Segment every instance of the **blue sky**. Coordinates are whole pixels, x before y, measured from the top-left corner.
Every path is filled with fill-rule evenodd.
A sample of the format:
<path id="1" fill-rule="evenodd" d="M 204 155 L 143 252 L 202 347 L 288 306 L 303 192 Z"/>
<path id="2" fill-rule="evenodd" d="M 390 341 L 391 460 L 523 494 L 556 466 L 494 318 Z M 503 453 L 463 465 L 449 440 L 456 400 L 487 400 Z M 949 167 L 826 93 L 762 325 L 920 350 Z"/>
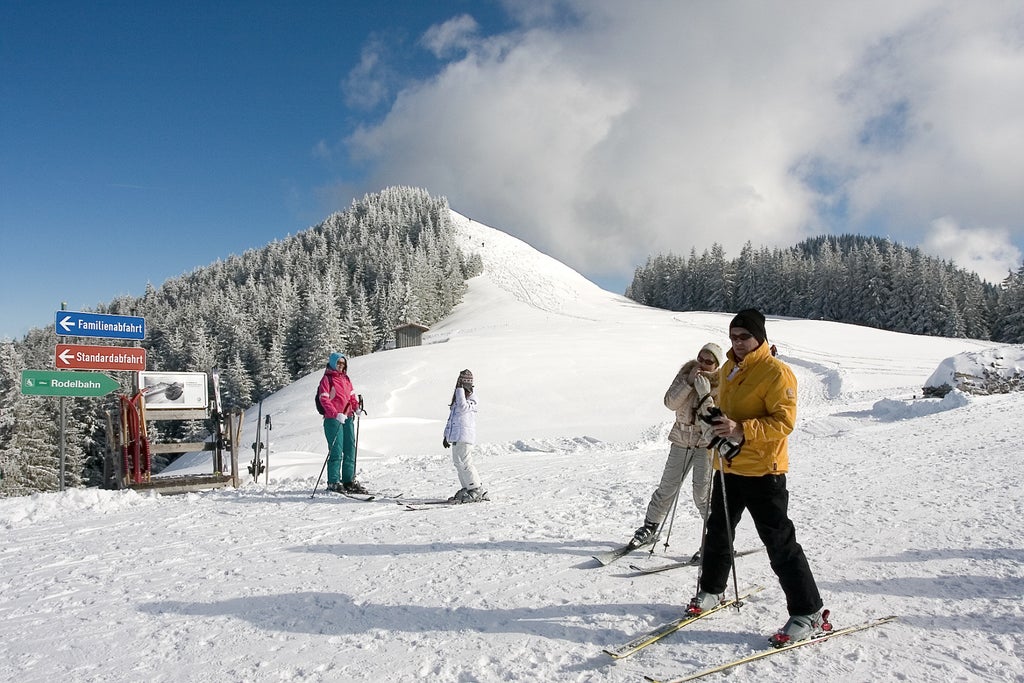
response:
<path id="1" fill-rule="evenodd" d="M 140 295 L 148 282 L 158 285 L 168 278 L 309 227 L 349 203 L 323 190 L 338 183 L 358 184 L 360 169 L 316 156 L 320 141 L 342 139 L 359 121 L 379 115 L 374 110 L 347 111 L 342 83 L 373 34 L 411 52 L 419 34 L 470 3 L 426 3 L 413 1 L 384 3 L 136 2 L 3 2 L 0 8 L 0 207 L 2 253 L 0 337 L 22 335 L 29 327 L 53 325 L 53 314 L 65 300 L 73 311 L 97 305 L 122 294 Z M 400 64 L 411 78 L 437 67 L 422 59 Z"/>
<path id="2" fill-rule="evenodd" d="M 50 325 L 62 301 L 75 311 L 143 291 L 146 286 L 309 227 L 366 193 L 394 184 L 413 185 L 447 197 L 454 209 L 529 242 L 610 288 L 621 292 L 636 266 L 652 253 L 706 248 L 718 240 L 734 256 L 745 241 L 779 247 L 826 232 L 879 234 L 916 246 L 997 280 L 1021 264 L 1024 225 L 1024 11 L 1019 2 L 949 3 L 927 0 L 851 3 L 788 2 L 784 13 L 774 3 L 586 0 L 339 2 L 5 2 L 0 9 L 0 339 Z"/>

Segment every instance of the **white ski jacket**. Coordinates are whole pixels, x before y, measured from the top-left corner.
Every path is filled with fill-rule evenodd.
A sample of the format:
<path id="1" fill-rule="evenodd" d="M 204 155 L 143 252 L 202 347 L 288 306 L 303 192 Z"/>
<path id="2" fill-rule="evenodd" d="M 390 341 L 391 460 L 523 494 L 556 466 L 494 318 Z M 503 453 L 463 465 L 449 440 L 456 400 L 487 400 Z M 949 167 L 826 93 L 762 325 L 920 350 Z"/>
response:
<path id="1" fill-rule="evenodd" d="M 698 422 L 697 415 L 699 399 L 689 379 L 689 374 L 697 364 L 697 360 L 691 360 L 683 365 L 672 382 L 664 397 L 664 405 L 675 412 L 676 418 L 669 435 L 670 442 L 684 448 L 706 447 L 709 440 L 705 433 L 705 424 Z M 709 378 L 711 385 L 711 399 L 707 406 L 716 405 L 719 393 L 719 372 L 703 373 Z"/>
<path id="2" fill-rule="evenodd" d="M 476 442 L 476 421 L 477 403 L 475 390 L 467 398 L 464 388 L 458 387 L 455 391 L 455 400 L 450 409 L 450 414 L 444 432 L 444 438 L 450 443 L 464 443 L 471 444 Z"/>

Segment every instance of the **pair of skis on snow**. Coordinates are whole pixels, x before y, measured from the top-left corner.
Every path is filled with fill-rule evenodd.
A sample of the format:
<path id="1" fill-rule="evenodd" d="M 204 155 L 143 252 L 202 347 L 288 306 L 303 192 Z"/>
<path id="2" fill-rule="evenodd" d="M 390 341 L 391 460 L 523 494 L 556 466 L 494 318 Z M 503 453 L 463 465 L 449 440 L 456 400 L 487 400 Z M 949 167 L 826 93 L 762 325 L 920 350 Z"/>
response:
<path id="1" fill-rule="evenodd" d="M 261 400 L 258 406 L 255 439 L 252 445 L 254 456 L 248 467 L 248 471 L 253 478 L 254 483 L 258 482 L 259 476 L 266 471 L 267 475 L 265 483 L 269 484 L 270 438 L 270 432 L 272 428 L 271 414 L 263 415 L 263 401 Z M 261 439 L 261 433 L 264 429 L 266 433 L 266 440 Z M 264 448 L 266 452 L 266 463 L 262 457 Z"/>
<path id="2" fill-rule="evenodd" d="M 399 494 L 398 495 L 373 493 L 369 494 L 361 494 L 341 492 L 342 495 L 348 498 L 362 502 L 371 502 L 377 500 L 394 502 L 411 511 L 432 509 L 462 504 L 448 499 L 406 498 Z"/>
<path id="3" fill-rule="evenodd" d="M 698 672 L 664 681 L 645 675 L 646 680 L 656 683 L 680 683 L 694 680 L 787 651 L 843 635 L 857 632 L 893 621 L 898 617 L 893 615 L 868 621 L 841 629 L 825 631 L 809 638 L 779 646 L 772 646 Z M 761 591 L 764 587 L 757 586 L 736 598 L 722 601 L 719 605 L 695 615 L 688 614 L 663 624 L 620 645 L 607 647 L 602 650 L 614 659 L 621 659 L 629 656 L 697 621 L 729 607 L 739 607 L 747 598 Z M 593 556 L 600 564 L 607 565 L 636 550 L 651 545 L 651 543 L 638 546 L 630 543 L 619 548 Z M 699 560 L 684 561 L 646 568 L 630 564 L 630 568 L 642 575 L 656 573 L 678 568 L 699 565 Z M 737 551 L 737 557 L 760 551 L 760 549 Z"/>
<path id="4" fill-rule="evenodd" d="M 630 563 L 629 568 L 633 570 L 639 575 L 643 575 L 659 573 L 679 568 L 700 566 L 700 558 L 696 557 L 688 560 L 681 561 L 650 567 L 643 567 Z M 733 556 L 740 557 L 752 554 L 761 551 L 761 548 L 738 551 Z"/>
<path id="5" fill-rule="evenodd" d="M 606 566 L 639 549 L 652 547 L 655 541 L 654 540 L 638 545 L 631 542 L 620 547 L 606 552 L 594 554 L 592 557 L 602 565 Z M 629 567 L 640 574 L 647 574 L 658 573 L 678 568 L 697 566 L 700 558 L 675 562 L 659 566 L 643 568 L 632 563 Z M 739 557 L 759 552 L 760 548 L 735 552 L 735 556 Z"/>
<path id="6" fill-rule="evenodd" d="M 694 680 L 797 648 L 868 629 L 888 623 L 896 619 L 894 614 L 847 627 L 823 632 L 806 639 L 792 642 L 778 647 L 771 646 L 703 670 L 677 678 L 663 679 L 645 676 L 646 680 L 656 683 L 681 683 Z M 627 657 L 677 631 L 695 622 L 731 606 L 738 606 L 747 598 L 764 589 L 756 586 L 736 599 L 725 600 L 717 606 L 702 612 L 697 616 L 686 615 L 662 625 L 621 645 L 605 648 L 604 652 L 616 660 Z"/>
<path id="7" fill-rule="evenodd" d="M 253 478 L 254 483 L 258 482 L 259 476 L 265 472 L 267 473 L 265 483 L 269 484 L 270 438 L 270 432 L 272 428 L 272 419 L 269 413 L 264 416 L 263 411 L 263 400 L 259 404 L 256 425 L 255 440 L 252 445 L 254 455 L 248 466 L 248 471 Z M 214 462 L 214 473 L 224 472 L 223 452 L 226 446 L 224 435 L 227 430 L 225 425 L 226 415 L 223 409 L 220 387 L 220 371 L 218 367 L 212 367 L 209 372 L 210 382 L 213 387 L 213 403 L 211 415 L 215 423 Z M 264 448 L 266 452 L 266 461 L 262 460 Z M 265 431 L 265 440 L 260 436 Z M 237 477 L 237 472 L 232 474 Z"/>

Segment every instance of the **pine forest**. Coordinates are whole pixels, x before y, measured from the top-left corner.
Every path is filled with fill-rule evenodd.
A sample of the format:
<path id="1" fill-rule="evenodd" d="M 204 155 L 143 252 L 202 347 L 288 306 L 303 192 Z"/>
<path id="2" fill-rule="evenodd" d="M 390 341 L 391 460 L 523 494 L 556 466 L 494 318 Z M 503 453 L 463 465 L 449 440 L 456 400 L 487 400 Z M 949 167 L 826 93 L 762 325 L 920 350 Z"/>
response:
<path id="1" fill-rule="evenodd" d="M 1024 264 L 997 286 L 981 280 L 978 275 L 882 238 L 847 235 L 812 238 L 788 249 L 755 249 L 748 241 L 736 259 L 726 260 L 723 246 L 716 244 L 699 255 L 692 249 L 687 259 L 673 254 L 654 256 L 637 269 L 625 295 L 641 304 L 677 311 L 701 310 L 726 312 L 754 306 L 766 314 L 849 323 L 904 333 L 951 337 L 963 337 L 1013 343 L 1024 343 Z"/>

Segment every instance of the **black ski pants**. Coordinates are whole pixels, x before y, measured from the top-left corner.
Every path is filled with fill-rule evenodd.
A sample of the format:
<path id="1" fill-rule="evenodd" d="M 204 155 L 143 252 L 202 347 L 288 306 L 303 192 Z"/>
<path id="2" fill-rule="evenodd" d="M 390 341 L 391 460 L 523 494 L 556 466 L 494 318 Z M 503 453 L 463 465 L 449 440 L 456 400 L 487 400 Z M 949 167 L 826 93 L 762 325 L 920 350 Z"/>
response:
<path id="1" fill-rule="evenodd" d="M 794 526 L 788 516 L 789 495 L 784 474 L 755 477 L 725 474 L 725 500 L 728 504 L 728 515 L 723 502 L 722 474 L 715 470 L 710 513 L 707 523 L 700 588 L 708 593 L 721 594 L 725 592 L 732 563 L 730 541 L 745 509 L 749 512 L 758 534 L 766 549 L 771 565 L 785 594 L 789 615 L 804 615 L 816 612 L 822 608 L 823 604 L 804 552 L 797 540 Z"/>

